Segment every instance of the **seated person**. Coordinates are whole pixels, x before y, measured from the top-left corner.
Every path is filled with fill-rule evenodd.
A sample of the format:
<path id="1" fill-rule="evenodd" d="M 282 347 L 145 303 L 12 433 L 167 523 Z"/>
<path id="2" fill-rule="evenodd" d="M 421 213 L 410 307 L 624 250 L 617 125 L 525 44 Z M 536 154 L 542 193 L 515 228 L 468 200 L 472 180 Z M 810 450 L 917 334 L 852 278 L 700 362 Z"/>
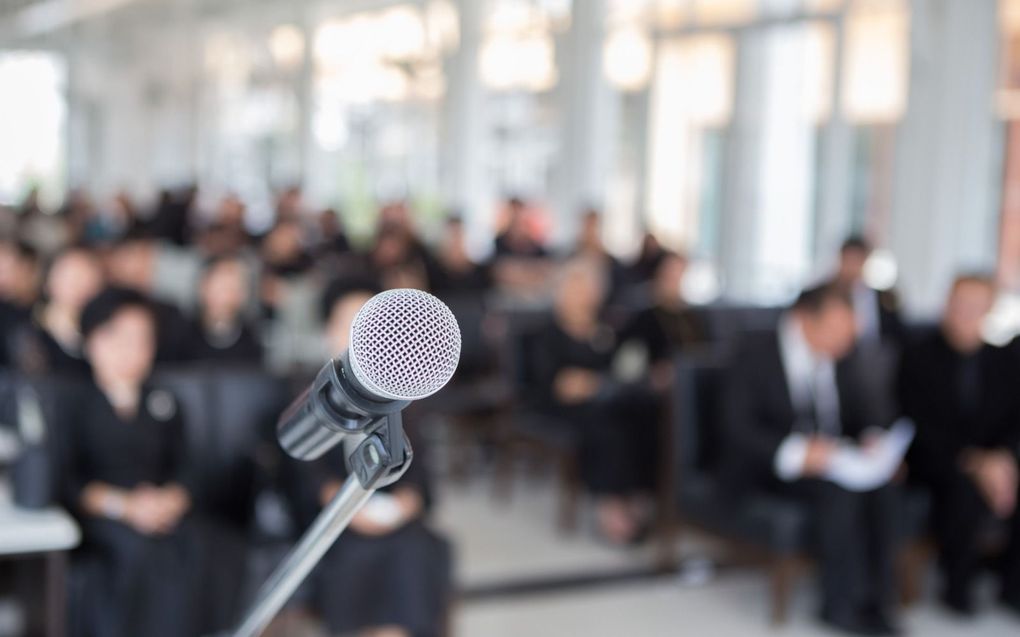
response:
<path id="1" fill-rule="evenodd" d="M 87 637 L 180 637 L 198 634 L 193 593 L 210 594 L 196 577 L 193 530 L 187 517 L 192 503 L 192 473 L 186 449 L 185 426 L 174 395 L 149 383 L 156 348 L 155 317 L 145 298 L 136 292 L 111 287 L 98 295 L 82 310 L 81 329 L 85 352 L 92 369 L 92 379 L 82 387 L 65 422 L 63 451 L 67 482 L 66 501 L 81 523 L 83 534 L 82 554 L 85 582 L 73 604 L 75 630 Z"/>
<path id="2" fill-rule="evenodd" d="M 549 255 L 546 250 L 534 237 L 527 205 L 522 199 L 512 198 L 506 204 L 506 219 L 504 228 L 497 236 L 495 240 L 495 258 L 543 258 Z"/>
<path id="3" fill-rule="evenodd" d="M 464 222 L 460 217 L 452 216 L 447 218 L 444 233 L 433 260 L 435 272 L 431 276 L 433 290 L 443 298 L 460 295 L 476 295 L 486 293 L 491 286 L 491 274 L 489 266 L 473 262 L 467 250 Z"/>
<path id="4" fill-rule="evenodd" d="M 88 302 L 102 289 L 105 278 L 101 262 L 93 252 L 86 248 L 70 248 L 55 256 L 44 281 L 45 300 L 37 306 L 31 323 L 16 346 L 18 365 L 25 373 L 56 375 L 80 378 L 89 376 L 89 368 L 82 351 L 83 343 L 80 327 L 81 313 Z"/>
<path id="5" fill-rule="evenodd" d="M 423 460 L 424 455 L 419 447 L 408 472 L 397 483 L 379 491 L 364 509 L 354 517 L 349 528 L 326 555 L 314 576 L 315 600 L 330 635 L 370 635 L 374 637 L 435 636 L 440 634 L 449 583 L 449 561 L 445 544 L 429 530 L 426 520 L 431 501 L 428 476 Z M 351 281 L 349 285 L 337 284 L 330 286 L 325 305 L 330 308 L 326 330 L 330 349 L 338 353 L 348 346 L 351 325 L 357 312 L 377 291 L 370 283 Z M 305 474 L 305 501 L 311 503 L 312 513 L 316 513 L 334 497 L 347 476 L 346 454 L 352 452 L 341 444 L 307 467 Z M 414 426 L 410 425 L 407 431 L 413 436 Z"/>
<path id="6" fill-rule="evenodd" d="M 493 267 L 493 277 L 500 287 L 514 296 L 523 297 L 542 296 L 547 290 L 547 285 L 550 273 L 549 253 L 537 237 L 533 222 L 534 216 L 524 201 L 514 198 L 508 201 L 505 211 L 506 216 L 503 228 L 496 237 L 494 244 Z"/>
<path id="7" fill-rule="evenodd" d="M 846 358 L 855 345 L 856 325 L 850 298 L 837 287 L 829 285 L 804 291 L 780 323 L 778 332 L 748 335 L 736 350 L 723 399 L 724 435 L 721 455 L 726 479 L 737 498 L 764 491 L 799 500 L 808 508 L 821 564 L 822 619 L 827 625 L 855 634 L 893 634 L 895 630 L 890 616 L 892 600 L 895 526 L 898 501 L 895 488 L 888 484 L 865 492 L 850 491 L 825 478 L 842 439 L 863 440 L 869 428 L 883 424 L 873 413 L 875 403 L 862 369 Z"/>
<path id="8" fill-rule="evenodd" d="M 39 290 L 39 259 L 37 251 L 26 243 L 0 239 L 0 367 L 18 367 L 18 339 L 25 325 L 29 323 L 32 307 L 37 301 Z"/>
<path id="9" fill-rule="evenodd" d="M 614 332 L 600 321 L 599 314 L 605 299 L 606 287 L 602 265 L 583 258 L 569 261 L 560 273 L 556 294 L 553 321 L 537 339 L 535 351 L 538 390 L 547 392 L 542 399 L 549 413 L 575 430 L 579 436 L 582 481 L 598 499 L 598 517 L 600 530 L 609 541 L 620 544 L 637 540 L 642 529 L 642 496 L 654 490 L 658 464 L 656 456 L 659 411 L 656 399 L 641 387 L 622 385 L 614 381 L 610 373 L 616 348 Z"/>
<path id="10" fill-rule="evenodd" d="M 666 252 L 655 271 L 651 291 L 653 305 L 635 315 L 624 332 L 624 340 L 636 341 L 641 344 L 647 356 L 653 383 L 657 389 L 667 389 L 672 376 L 672 359 L 677 353 L 706 342 L 706 329 L 700 317 L 693 313 L 682 294 L 682 285 L 688 264 L 686 256 Z"/>
<path id="11" fill-rule="evenodd" d="M 263 356 L 262 346 L 244 315 L 252 291 L 251 274 L 246 263 L 238 256 L 224 256 L 211 259 L 204 268 L 199 285 L 199 301 L 198 314 L 192 322 L 191 336 L 184 359 L 195 361 L 212 361 L 226 363 L 243 363 L 260 364 Z"/>
<path id="12" fill-rule="evenodd" d="M 585 210 L 582 216 L 580 230 L 573 256 L 588 258 L 603 264 L 606 270 L 608 280 L 607 303 L 618 301 L 626 282 L 627 272 L 622 263 L 609 253 L 602 238 L 602 214 L 594 208 Z"/>
<path id="13" fill-rule="evenodd" d="M 858 341 L 862 343 L 887 342 L 893 344 L 901 343 L 904 336 L 904 327 L 899 314 L 899 300 L 894 290 L 877 290 L 869 286 L 864 279 L 865 266 L 872 253 L 872 246 L 865 238 L 855 236 L 847 239 L 841 247 L 839 258 L 839 266 L 833 282 L 851 295 L 858 326 Z"/>
<path id="14" fill-rule="evenodd" d="M 943 599 L 949 608 L 966 615 L 974 613 L 974 585 L 981 561 L 979 535 L 992 517 L 1008 521 L 1010 546 L 1002 562 L 1002 602 L 1020 611 L 1020 514 L 1017 509 L 1020 432 L 1020 368 L 1013 352 L 983 343 L 982 326 L 997 296 L 992 278 L 966 275 L 955 280 L 939 331 L 904 350 L 899 379 L 899 394 L 902 411 L 916 422 L 917 440 L 908 459 L 912 478 L 931 488 L 934 500 L 934 532 L 940 548 L 944 581 Z"/>
<path id="15" fill-rule="evenodd" d="M 668 253 L 659 242 L 654 233 L 646 231 L 642 238 L 638 256 L 630 265 L 629 272 L 629 279 L 632 284 L 643 284 L 652 280 L 662 261 Z"/>
<path id="16" fill-rule="evenodd" d="M 179 361 L 185 352 L 189 334 L 188 320 L 175 304 L 153 298 L 158 288 L 157 276 L 162 246 L 144 235 L 135 235 L 126 238 L 104 253 L 104 258 L 107 284 L 136 291 L 146 296 L 157 322 L 157 342 L 156 361 L 161 363 Z"/>

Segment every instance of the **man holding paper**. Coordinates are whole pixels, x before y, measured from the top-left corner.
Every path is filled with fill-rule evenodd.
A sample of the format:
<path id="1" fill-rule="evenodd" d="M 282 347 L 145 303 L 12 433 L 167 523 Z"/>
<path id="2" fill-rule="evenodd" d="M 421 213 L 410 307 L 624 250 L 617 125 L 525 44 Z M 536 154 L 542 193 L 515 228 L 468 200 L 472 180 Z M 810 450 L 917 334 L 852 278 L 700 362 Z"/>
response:
<path id="1" fill-rule="evenodd" d="M 890 483 L 913 436 L 911 425 L 904 423 L 887 433 L 877 407 L 882 401 L 865 375 L 870 372 L 857 357 L 849 357 L 856 340 L 857 325 L 850 297 L 837 286 L 827 285 L 805 290 L 781 320 L 777 332 L 749 335 L 735 354 L 727 383 L 724 408 L 725 414 L 724 461 L 728 480 L 737 495 L 765 491 L 802 501 L 810 512 L 821 569 L 822 619 L 828 625 L 854 634 L 885 635 L 897 633 L 890 612 L 893 602 L 893 573 L 898 497 Z"/>

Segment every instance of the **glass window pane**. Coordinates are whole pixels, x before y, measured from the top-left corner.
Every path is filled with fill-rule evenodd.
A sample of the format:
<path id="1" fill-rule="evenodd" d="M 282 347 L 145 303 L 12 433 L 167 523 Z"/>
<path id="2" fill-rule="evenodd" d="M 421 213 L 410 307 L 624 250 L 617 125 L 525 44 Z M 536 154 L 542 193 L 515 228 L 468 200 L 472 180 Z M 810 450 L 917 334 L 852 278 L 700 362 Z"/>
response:
<path id="1" fill-rule="evenodd" d="M 886 0 L 882 2 L 857 2 L 847 17 L 845 37 L 844 81 L 843 90 L 845 112 L 849 120 L 860 123 L 893 122 L 901 117 L 905 109 L 908 89 L 909 23 L 907 9 L 904 3 Z"/>
<path id="2" fill-rule="evenodd" d="M 667 244 L 686 247 L 695 243 L 699 234 L 699 212 L 713 182 L 707 168 L 719 162 L 709 162 L 713 149 L 706 141 L 713 131 L 725 127 L 731 118 L 733 96 L 734 50 L 732 38 L 722 35 L 705 35 L 665 43 L 660 49 L 655 81 L 653 85 L 649 137 L 648 215 L 651 226 Z"/>
<path id="3" fill-rule="evenodd" d="M 0 202 L 18 203 L 32 187 L 38 187 L 44 207 L 51 208 L 62 200 L 64 188 L 64 172 L 66 99 L 64 94 L 65 70 L 62 61 L 50 54 L 30 52 L 0 53 L 0 130 L 0 198 Z"/>

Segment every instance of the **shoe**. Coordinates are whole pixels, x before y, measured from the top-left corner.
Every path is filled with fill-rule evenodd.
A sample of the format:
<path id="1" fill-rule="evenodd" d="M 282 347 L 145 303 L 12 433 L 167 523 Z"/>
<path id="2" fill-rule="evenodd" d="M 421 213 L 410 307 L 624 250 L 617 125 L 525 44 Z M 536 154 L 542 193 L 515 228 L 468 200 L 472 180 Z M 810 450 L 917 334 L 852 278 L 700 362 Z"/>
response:
<path id="1" fill-rule="evenodd" d="M 824 611 L 821 615 L 821 622 L 831 628 L 847 634 L 874 637 L 893 637 L 899 633 L 890 625 L 882 625 L 872 617 L 868 617 L 867 614 L 847 611 L 837 612 Z"/>

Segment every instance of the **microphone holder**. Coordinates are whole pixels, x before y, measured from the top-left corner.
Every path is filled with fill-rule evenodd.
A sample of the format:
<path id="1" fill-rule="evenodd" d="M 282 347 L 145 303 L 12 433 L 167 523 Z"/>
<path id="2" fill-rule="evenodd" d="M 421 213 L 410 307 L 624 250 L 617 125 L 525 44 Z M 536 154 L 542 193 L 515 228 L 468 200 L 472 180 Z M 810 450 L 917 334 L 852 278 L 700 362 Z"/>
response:
<path id="1" fill-rule="evenodd" d="M 231 633 L 232 637 L 258 637 L 335 542 L 376 490 L 394 483 L 405 473 L 413 458 L 413 451 L 404 433 L 400 411 L 371 420 L 365 429 L 365 438 L 346 461 L 349 474 L 340 490 L 321 512 L 296 545 L 262 586 L 244 618 Z"/>

